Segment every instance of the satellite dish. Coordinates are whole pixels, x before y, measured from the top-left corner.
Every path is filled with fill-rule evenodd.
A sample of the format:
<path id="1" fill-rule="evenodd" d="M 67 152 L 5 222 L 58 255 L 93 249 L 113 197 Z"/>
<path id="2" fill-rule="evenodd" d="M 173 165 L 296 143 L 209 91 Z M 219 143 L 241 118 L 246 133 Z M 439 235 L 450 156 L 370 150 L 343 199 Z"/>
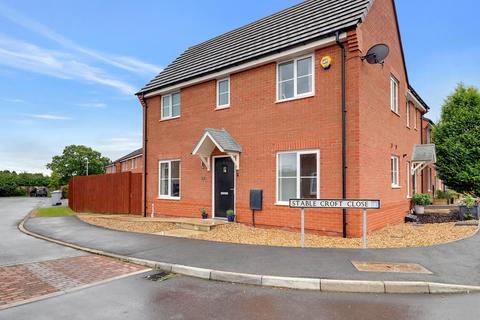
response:
<path id="1" fill-rule="evenodd" d="M 389 53 L 389 47 L 385 44 L 377 44 L 370 48 L 365 56 L 361 57 L 362 61 L 366 59 L 369 64 L 383 64 L 385 60 Z"/>

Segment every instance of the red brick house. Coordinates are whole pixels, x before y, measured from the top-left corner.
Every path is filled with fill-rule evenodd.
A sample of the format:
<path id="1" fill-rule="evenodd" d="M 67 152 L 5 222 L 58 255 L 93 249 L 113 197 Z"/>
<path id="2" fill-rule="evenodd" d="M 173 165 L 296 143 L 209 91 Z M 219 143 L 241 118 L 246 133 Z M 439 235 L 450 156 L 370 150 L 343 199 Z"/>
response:
<path id="1" fill-rule="evenodd" d="M 105 173 L 109 174 L 114 173 L 124 172 L 143 173 L 143 150 L 144 149 L 140 148 L 112 162 L 112 163 L 105 167 Z"/>
<path id="2" fill-rule="evenodd" d="M 422 169 L 435 159 L 424 159 L 432 150 L 414 159 L 414 146 L 422 143 L 422 117 L 429 109 L 409 83 L 398 26 L 394 0 L 310 0 L 189 48 L 137 93 L 143 108 L 144 120 L 145 190 L 145 207 L 149 214 L 153 204 L 156 215 L 200 217 L 200 208 L 206 208 L 211 217 L 224 219 L 227 209 L 235 209 L 237 222 L 250 223 L 249 190 L 263 189 L 263 210 L 256 213 L 256 224 L 271 227 L 298 229 L 300 225 L 299 211 L 288 207 L 289 198 L 377 198 L 382 200 L 382 209 L 369 213 L 369 231 L 402 221 L 409 209 L 413 186 Z M 361 212 L 333 210 L 306 210 L 305 226 L 308 231 L 332 235 L 360 236 L 362 231 Z M 391 51 L 383 64 L 370 64 L 362 59 L 370 47 L 379 43 L 387 44 Z"/>

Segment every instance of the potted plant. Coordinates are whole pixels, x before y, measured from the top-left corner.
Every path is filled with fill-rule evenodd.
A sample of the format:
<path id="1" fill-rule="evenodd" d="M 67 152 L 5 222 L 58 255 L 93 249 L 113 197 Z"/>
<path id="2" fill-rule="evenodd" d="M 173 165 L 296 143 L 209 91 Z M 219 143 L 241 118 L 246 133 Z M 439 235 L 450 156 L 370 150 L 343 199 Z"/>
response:
<path id="1" fill-rule="evenodd" d="M 226 211 L 227 218 L 228 222 L 234 222 L 235 217 L 234 210 L 230 209 Z"/>
<path id="2" fill-rule="evenodd" d="M 201 213 L 202 219 L 206 219 L 208 218 L 208 214 L 205 208 L 202 208 L 200 209 Z"/>
<path id="3" fill-rule="evenodd" d="M 479 217 L 479 208 L 474 197 L 470 195 L 468 195 L 464 198 L 463 203 L 464 204 L 459 207 L 459 219 L 462 220 L 467 220 L 478 219 Z"/>
<path id="4" fill-rule="evenodd" d="M 413 195 L 412 200 L 412 201 L 414 205 L 414 210 L 416 214 L 424 214 L 425 210 L 425 206 L 430 205 L 431 203 L 430 194 L 425 194 L 417 193 Z"/>

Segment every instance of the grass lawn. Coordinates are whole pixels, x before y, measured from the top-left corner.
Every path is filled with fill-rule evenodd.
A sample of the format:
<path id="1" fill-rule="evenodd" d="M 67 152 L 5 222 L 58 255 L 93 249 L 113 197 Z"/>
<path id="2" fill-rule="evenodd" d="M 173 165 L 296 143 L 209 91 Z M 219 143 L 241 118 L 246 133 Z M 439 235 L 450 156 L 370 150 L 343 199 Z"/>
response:
<path id="1" fill-rule="evenodd" d="M 66 216 L 70 216 L 74 215 L 73 211 L 70 208 L 66 207 L 50 207 L 46 208 L 38 208 L 36 211 L 35 216 L 38 217 L 55 217 Z"/>

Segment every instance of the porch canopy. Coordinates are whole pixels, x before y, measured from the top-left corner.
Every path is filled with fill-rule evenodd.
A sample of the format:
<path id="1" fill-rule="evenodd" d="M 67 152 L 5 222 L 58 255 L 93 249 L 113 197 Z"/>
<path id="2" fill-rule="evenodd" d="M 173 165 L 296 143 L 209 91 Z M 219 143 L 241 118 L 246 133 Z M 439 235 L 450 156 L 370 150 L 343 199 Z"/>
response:
<path id="1" fill-rule="evenodd" d="M 208 171 L 210 171 L 211 165 L 211 155 L 213 151 L 217 148 L 221 152 L 226 154 L 230 156 L 235 165 L 236 170 L 240 169 L 239 168 L 240 154 L 242 151 L 241 147 L 225 129 L 217 129 L 207 128 L 192 151 L 192 155 L 198 155 Z"/>
<path id="2" fill-rule="evenodd" d="M 434 144 L 418 144 L 414 146 L 412 161 L 412 165 L 411 170 L 413 176 L 417 171 L 421 171 L 424 168 L 430 164 L 436 164 L 436 150 Z"/>

